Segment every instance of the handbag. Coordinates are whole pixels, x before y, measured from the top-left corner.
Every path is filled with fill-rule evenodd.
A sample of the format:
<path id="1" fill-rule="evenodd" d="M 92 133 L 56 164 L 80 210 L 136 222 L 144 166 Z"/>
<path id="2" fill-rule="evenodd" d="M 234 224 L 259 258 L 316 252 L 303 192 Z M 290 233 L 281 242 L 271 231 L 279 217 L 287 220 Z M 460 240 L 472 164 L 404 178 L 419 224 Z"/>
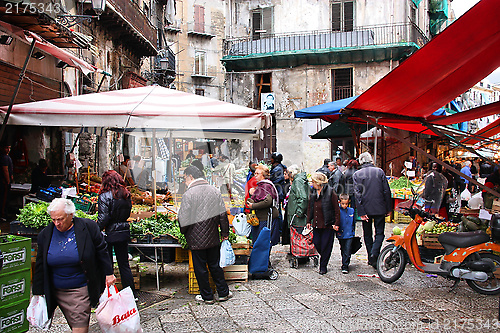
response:
<path id="1" fill-rule="evenodd" d="M 259 220 L 256 215 L 255 210 L 252 210 L 251 213 L 246 214 L 247 222 L 249 224 L 252 226 L 258 226 L 260 224 Z"/>
<path id="2" fill-rule="evenodd" d="M 351 255 L 356 253 L 362 246 L 361 241 L 361 237 L 357 236 L 354 236 L 351 243 Z"/>
<path id="3" fill-rule="evenodd" d="M 127 287 L 119 292 L 115 286 L 110 287 L 106 287 L 103 294 L 100 299 L 100 303 L 96 311 L 96 318 L 101 329 L 105 333 L 126 333 L 133 332 L 142 333 L 139 314 L 131 288 Z"/>
<path id="4" fill-rule="evenodd" d="M 45 296 L 35 295 L 31 298 L 30 303 L 27 309 L 27 318 L 31 325 L 32 325 L 43 330 L 47 330 L 51 327 L 52 318 L 48 318 L 48 313 L 46 301 Z"/>

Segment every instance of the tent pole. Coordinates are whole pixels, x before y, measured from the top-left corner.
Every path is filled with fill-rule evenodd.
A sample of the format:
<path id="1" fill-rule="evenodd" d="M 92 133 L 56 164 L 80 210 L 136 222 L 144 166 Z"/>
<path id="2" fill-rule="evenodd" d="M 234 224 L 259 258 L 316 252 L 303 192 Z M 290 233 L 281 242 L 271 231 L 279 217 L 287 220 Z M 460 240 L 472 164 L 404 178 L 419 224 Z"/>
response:
<path id="1" fill-rule="evenodd" d="M 377 166 L 377 162 L 378 148 L 378 128 L 375 128 L 375 134 L 374 139 L 375 137 L 374 148 L 374 165 Z M 375 121 L 378 125 L 378 118 L 375 118 Z"/>
<path id="2" fill-rule="evenodd" d="M 154 206 L 155 218 L 157 218 L 156 189 L 156 130 L 154 127 L 152 130 L 152 168 L 153 188 L 153 200 Z"/>
<path id="3" fill-rule="evenodd" d="M 21 85 L 24 78 L 25 74 L 29 61 L 34 49 L 36 40 L 37 39 L 33 38 L 30 48 L 26 57 L 25 60 L 23 67 L 19 75 L 19 78 L 12 97 L 0 131 L 0 140 L 2 140 L 5 129 L 12 110 L 13 105 L 17 96 Z"/>
<path id="4" fill-rule="evenodd" d="M 174 197 L 174 204 L 177 205 L 177 192 L 176 187 L 175 172 L 173 163 L 171 163 L 171 165 L 170 169 L 171 177 L 170 179 L 172 180 Z M 172 130 L 169 130 L 169 146 L 170 160 L 172 161 L 174 155 L 173 144 L 173 137 Z"/>
<path id="5" fill-rule="evenodd" d="M 393 137 L 419 152 L 433 161 L 439 164 L 444 168 L 449 170 L 454 173 L 468 180 L 472 183 L 476 185 L 480 188 L 493 195 L 500 198 L 500 193 L 489 188 L 478 182 L 474 179 L 460 172 L 460 171 L 438 159 L 434 156 L 428 153 L 423 149 L 412 143 L 412 142 L 397 134 L 397 132 L 391 129 L 374 122 L 368 116 L 361 114 L 356 115 L 362 119 L 386 132 L 389 136 Z"/>

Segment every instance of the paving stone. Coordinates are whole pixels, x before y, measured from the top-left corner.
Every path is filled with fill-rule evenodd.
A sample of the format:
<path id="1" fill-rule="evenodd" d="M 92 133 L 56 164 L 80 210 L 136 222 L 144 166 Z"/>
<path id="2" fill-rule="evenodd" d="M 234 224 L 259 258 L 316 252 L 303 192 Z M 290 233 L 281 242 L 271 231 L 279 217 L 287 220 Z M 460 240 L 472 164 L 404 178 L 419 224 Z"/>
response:
<path id="1" fill-rule="evenodd" d="M 286 299 L 280 299 L 270 300 L 266 303 L 276 311 L 282 310 L 285 309 L 291 310 L 292 309 L 305 309 L 305 306 L 299 302 L 290 297 Z"/>
<path id="2" fill-rule="evenodd" d="M 160 316 L 159 319 L 162 323 L 170 322 L 174 322 L 185 321 L 195 320 L 195 319 L 194 315 L 190 312 L 186 313 L 168 313 Z"/>
<path id="3" fill-rule="evenodd" d="M 202 305 L 191 305 L 191 308 L 192 312 L 196 318 L 216 317 L 221 316 L 227 316 L 228 314 L 227 310 L 221 306 L 216 304 L 212 305 L 200 304 Z"/>
<path id="4" fill-rule="evenodd" d="M 341 332 L 358 332 L 365 331 L 382 332 L 391 328 L 393 325 L 391 322 L 385 319 L 378 316 L 370 316 L 366 317 L 360 316 L 354 317 L 348 317 L 333 319 L 326 319 L 336 329 Z"/>
<path id="5" fill-rule="evenodd" d="M 236 331 L 239 327 L 233 319 L 228 316 L 222 316 L 215 318 L 202 318 L 197 320 L 199 324 L 205 332 L 228 332 L 232 333 Z"/>
<path id="6" fill-rule="evenodd" d="M 397 301 L 391 302 L 393 306 L 411 312 L 426 312 L 434 310 L 434 309 L 423 302 L 419 300 L 406 300 L 402 301 Z"/>
<path id="7" fill-rule="evenodd" d="M 369 299 L 379 301 L 387 301 L 406 300 L 410 300 L 411 298 L 405 294 L 401 292 L 395 290 L 391 290 L 386 292 L 382 292 L 370 290 L 368 291 L 361 290 L 359 293 L 365 296 Z"/>
<path id="8" fill-rule="evenodd" d="M 203 329 L 199 324 L 199 323 L 193 320 L 189 321 L 167 322 L 161 322 L 161 326 L 164 332 L 189 333 L 189 332 L 198 331 L 203 331 Z M 143 329 L 144 332 L 150 332 L 148 331 Z"/>

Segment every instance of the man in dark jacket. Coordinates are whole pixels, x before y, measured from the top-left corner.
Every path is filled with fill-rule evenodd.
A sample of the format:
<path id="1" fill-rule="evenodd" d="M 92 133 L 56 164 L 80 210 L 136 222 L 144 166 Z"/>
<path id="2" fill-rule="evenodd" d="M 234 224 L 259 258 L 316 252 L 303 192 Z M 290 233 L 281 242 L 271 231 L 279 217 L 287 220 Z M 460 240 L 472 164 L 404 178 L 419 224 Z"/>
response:
<path id="1" fill-rule="evenodd" d="M 325 161 L 324 162 L 323 166 L 316 170 L 316 172 L 320 172 L 326 175 L 328 180 L 329 176 L 330 178 L 331 172 L 328 166 L 331 161 L 331 159 L 327 158 L 323 160 Z"/>
<path id="2" fill-rule="evenodd" d="M 361 169 L 355 172 L 353 176 L 354 189 L 357 213 L 363 221 L 363 231 L 364 239 L 368 254 L 368 264 L 376 268 L 376 262 L 384 239 L 385 217 L 392 209 L 391 193 L 386 176 L 383 170 L 374 166 L 372 157 L 367 151 L 359 156 L 359 161 L 361 165 Z M 372 222 L 375 228 L 375 238 L 373 238 Z"/>
<path id="3" fill-rule="evenodd" d="M 219 298 L 219 301 L 225 301 L 232 297 L 224 277 L 224 272 L 219 265 L 220 255 L 220 245 L 219 226 L 223 240 L 228 239 L 229 233 L 229 224 L 224 203 L 220 192 L 206 181 L 198 168 L 190 166 L 184 170 L 184 177 L 187 189 L 183 196 L 178 215 L 181 231 L 186 236 L 186 240 L 191 250 L 195 275 L 200 289 L 200 294 L 195 299 L 210 304 L 214 304 L 214 296 L 210 286 L 207 266 L 216 285 Z"/>

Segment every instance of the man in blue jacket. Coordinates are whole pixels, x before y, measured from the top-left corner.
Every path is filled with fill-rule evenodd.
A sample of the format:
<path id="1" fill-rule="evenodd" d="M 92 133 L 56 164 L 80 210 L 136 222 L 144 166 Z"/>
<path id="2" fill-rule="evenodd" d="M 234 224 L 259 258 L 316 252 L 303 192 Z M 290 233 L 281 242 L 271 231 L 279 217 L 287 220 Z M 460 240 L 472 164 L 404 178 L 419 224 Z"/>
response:
<path id="1" fill-rule="evenodd" d="M 368 257 L 368 264 L 376 268 L 377 259 L 384 239 L 385 220 L 385 216 L 391 212 L 392 208 L 392 204 L 391 193 L 387 179 L 383 170 L 373 165 L 373 159 L 369 152 L 364 152 L 359 157 L 359 162 L 362 168 L 354 173 L 353 178 L 357 212 L 362 221 L 364 241 L 367 249 Z M 375 239 L 373 236 L 372 223 L 375 228 Z"/>

